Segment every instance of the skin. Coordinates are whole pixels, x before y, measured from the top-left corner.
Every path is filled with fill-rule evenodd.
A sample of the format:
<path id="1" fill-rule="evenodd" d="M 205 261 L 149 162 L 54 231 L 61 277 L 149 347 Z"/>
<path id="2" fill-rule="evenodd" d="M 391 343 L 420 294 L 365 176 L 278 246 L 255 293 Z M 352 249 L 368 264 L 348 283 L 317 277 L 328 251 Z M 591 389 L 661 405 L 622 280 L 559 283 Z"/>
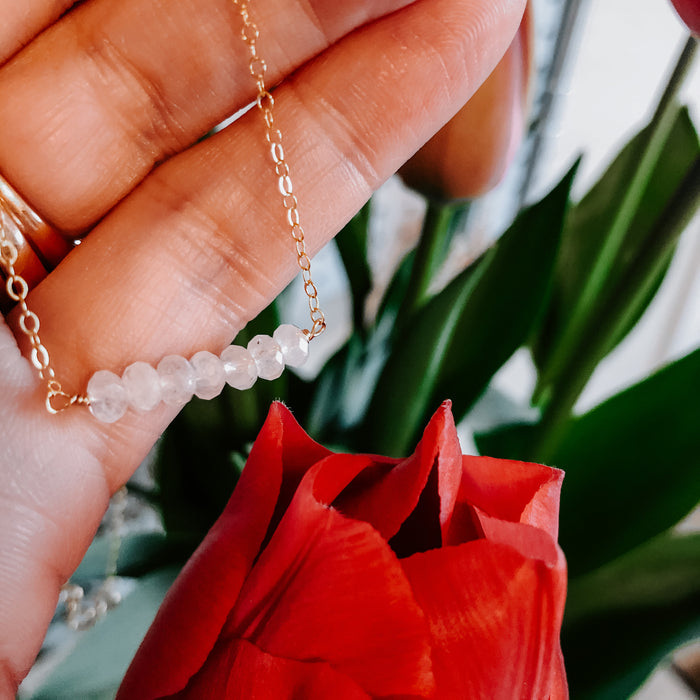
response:
<path id="1" fill-rule="evenodd" d="M 226 0 L 85 0 L 67 14 L 69 0 L 0 0 L 0 170 L 37 210 L 62 230 L 85 239 L 30 296 L 29 303 L 42 320 L 41 333 L 65 389 L 82 392 L 91 373 L 104 368 L 119 372 L 136 359 L 154 363 L 170 352 L 187 356 L 204 348 L 218 353 L 294 277 L 295 258 L 280 208 L 271 204 L 278 195 L 258 115 L 254 110 L 218 136 L 190 147 L 207 129 L 251 100 L 253 92 L 235 8 Z M 269 84 L 276 84 L 277 120 L 282 132 L 311 253 L 325 244 L 380 185 L 463 105 L 499 61 L 518 27 L 525 0 L 308 0 L 254 0 L 252 8 L 261 28 L 260 51 L 269 64 Z M 165 406 L 145 416 L 130 414 L 111 427 L 100 424 L 83 408 L 52 417 L 44 411 L 43 388 L 26 359 L 15 312 L 0 324 L 0 687 L 0 698 L 11 698 L 39 650 L 60 589 L 85 553 L 113 492 L 128 479 L 174 415 Z"/>

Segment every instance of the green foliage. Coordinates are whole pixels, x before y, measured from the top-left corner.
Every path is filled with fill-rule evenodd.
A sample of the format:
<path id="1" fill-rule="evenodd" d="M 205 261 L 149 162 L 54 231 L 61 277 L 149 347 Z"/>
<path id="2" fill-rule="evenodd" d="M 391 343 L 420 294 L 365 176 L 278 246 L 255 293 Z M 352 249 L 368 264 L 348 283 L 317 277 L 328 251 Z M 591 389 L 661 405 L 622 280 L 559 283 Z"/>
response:
<path id="1" fill-rule="evenodd" d="M 415 442 L 429 414 L 446 398 L 451 398 L 456 418 L 463 416 L 479 397 L 496 371 L 527 339 L 544 306 L 550 290 L 549 281 L 553 271 L 575 167 L 544 201 L 524 211 L 495 246 L 420 309 L 394 344 L 368 410 L 362 433 L 369 439 L 369 449 L 396 456 L 407 452 Z"/>
<path id="2" fill-rule="evenodd" d="M 572 626 L 588 617 L 599 616 L 613 612 L 632 611 L 656 607 L 671 606 L 700 596 L 700 533 L 680 534 L 669 531 L 632 550 L 608 564 L 581 576 L 571 578 L 568 593 L 566 624 Z"/>
<path id="3" fill-rule="evenodd" d="M 563 338 L 565 326 L 570 322 L 591 269 L 604 245 L 605 237 L 609 231 L 612 216 L 623 197 L 637 166 L 650 126 L 631 139 L 600 179 L 582 200 L 569 213 L 555 276 L 555 290 L 544 322 L 533 343 L 533 354 L 539 369 L 546 375 L 558 342 Z M 592 319 L 598 316 L 605 301 L 612 293 L 634 296 L 634 291 L 620 287 L 625 275 L 652 234 L 656 223 L 700 153 L 698 138 L 686 108 L 678 109 L 663 153 L 647 176 L 647 182 L 639 207 L 632 211 L 629 220 L 625 222 L 627 233 L 603 292 L 595 307 L 588 310 Z M 674 250 L 668 250 L 660 270 L 649 271 L 653 278 L 649 283 L 652 293 L 645 296 L 631 313 L 625 314 L 625 319 L 611 319 L 615 327 L 610 334 L 610 343 L 600 348 L 604 356 L 626 336 L 639 319 L 661 283 Z M 580 355 L 586 354 L 586 346 L 580 349 Z"/>
<path id="4" fill-rule="evenodd" d="M 629 697 L 653 670 L 660 661 L 678 646 L 700 635 L 700 534 L 684 536 L 665 534 L 644 546 L 632 551 L 609 565 L 570 582 L 566 616 L 562 632 L 562 642 L 571 687 L 576 691 L 574 697 L 586 700 L 613 700 Z"/>
<path id="5" fill-rule="evenodd" d="M 354 328 L 360 333 L 364 327 L 364 320 L 365 300 L 371 291 L 372 283 L 371 272 L 367 257 L 368 231 L 371 206 L 371 202 L 361 209 L 336 237 L 335 241 L 348 276 L 352 300 Z"/>
<path id="6" fill-rule="evenodd" d="M 648 379 L 611 399 L 573 422 L 557 452 L 556 463 L 567 468 L 568 482 L 562 496 L 561 543 L 571 555 L 570 571 L 574 573 L 587 570 L 620 555 L 672 526 L 688 513 L 700 500 L 700 453 L 698 449 L 697 430 L 700 420 L 697 391 L 700 381 L 700 349 Z M 585 526 L 579 508 L 585 504 Z"/>
<path id="7" fill-rule="evenodd" d="M 700 500 L 700 456 L 697 433 L 700 417 L 697 389 L 700 384 L 700 349 L 582 415 L 568 422 L 550 463 L 566 470 L 566 478 L 561 500 L 560 541 L 567 555 L 570 574 L 577 575 L 592 570 L 668 529 L 688 513 Z M 480 451 L 499 457 L 539 460 L 535 449 L 538 425 L 517 425 L 476 437 Z"/>
<path id="8" fill-rule="evenodd" d="M 655 120 L 631 142 L 593 190 L 573 211 L 564 237 L 558 275 L 559 285 L 552 307 L 534 353 L 540 365 L 535 399 L 544 408 L 543 435 L 538 452 L 548 459 L 556 446 L 558 430 L 567 419 L 578 397 L 598 364 L 636 323 L 660 285 L 683 229 L 700 204 L 700 149 L 698 138 L 685 110 L 680 110 L 671 101 L 660 120 Z"/>
<path id="9" fill-rule="evenodd" d="M 133 577 L 140 577 L 157 569 L 177 563 L 182 564 L 187 558 L 196 542 L 191 539 L 182 541 L 159 532 L 126 533 L 120 540 L 116 574 L 120 576 Z M 95 538 L 79 567 L 71 577 L 71 581 L 79 585 L 89 584 L 104 577 L 113 544 L 111 535 L 101 535 Z"/>

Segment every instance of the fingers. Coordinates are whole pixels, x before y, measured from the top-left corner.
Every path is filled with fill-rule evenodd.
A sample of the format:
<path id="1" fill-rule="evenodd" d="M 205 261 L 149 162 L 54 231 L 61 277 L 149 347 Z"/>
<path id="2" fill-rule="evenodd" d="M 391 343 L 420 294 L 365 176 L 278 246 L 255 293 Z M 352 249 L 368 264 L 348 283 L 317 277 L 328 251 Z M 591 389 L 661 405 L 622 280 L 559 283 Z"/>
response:
<path id="1" fill-rule="evenodd" d="M 120 370 L 136 360 L 155 362 L 170 352 L 188 356 L 200 349 L 220 350 L 244 323 L 269 302 L 295 272 L 295 260 L 258 115 L 254 110 L 231 128 L 161 165 L 128 199 L 121 203 L 29 298 L 42 321 L 42 336 L 68 389 L 83 389 L 89 374 L 98 369 Z M 275 91 L 277 115 L 311 251 L 326 243 L 381 182 L 460 107 L 500 58 L 518 26 L 524 3 L 518 0 L 421 0 L 346 37 L 296 73 Z M 0 609 L 0 625 L 13 645 L 0 648 L 13 680 L 25 672 L 38 648 L 40 630 L 51 618 L 59 583 L 69 575 L 105 509 L 107 494 L 128 478 L 172 415 L 164 408 L 144 416 L 130 415 L 113 426 L 101 426 L 82 408 L 58 417 L 37 419 L 35 436 L 25 436 L 25 445 L 42 444 L 40 456 L 22 454 L 11 492 L 32 494 L 26 517 L 33 525 L 25 531 L 21 512 L 0 523 L 0 560 L 12 561 L 11 570 L 0 565 L 0 586 L 6 593 Z M 9 398 L 9 415 L 39 416 L 42 401 L 36 382 L 31 380 Z M 11 442 L 0 444 L 3 460 L 14 450 Z"/>
<path id="2" fill-rule="evenodd" d="M 31 304 L 42 320 L 43 337 L 69 390 L 83 390 L 92 371 L 107 369 L 119 372 L 136 359 L 154 363 L 169 353 L 189 356 L 202 348 L 219 352 L 246 322 L 269 303 L 296 272 L 294 249 L 287 229 L 258 113 L 254 110 L 229 129 L 163 165 L 32 293 Z M 503 53 L 516 29 L 522 7 L 508 0 L 436 0 L 419 3 L 346 38 L 277 89 L 277 120 L 283 135 L 311 252 L 331 238 L 386 177 L 462 105 Z M 116 489 L 154 441 L 170 417 L 165 411 L 144 417 L 128 417 L 113 427 L 96 426 L 91 416 L 81 412 L 87 434 L 103 431 L 103 449 L 98 458 Z"/>
<path id="3" fill-rule="evenodd" d="M 254 110 L 227 130 L 161 166 L 129 199 L 120 205 L 63 264 L 32 293 L 30 303 L 42 320 L 42 334 L 69 389 L 82 391 L 91 373 L 101 368 L 119 371 L 136 359 L 154 363 L 170 352 L 188 356 L 201 349 L 219 350 L 284 287 L 296 271 L 295 258 L 258 113 Z M 462 105 L 501 56 L 517 26 L 523 6 L 510 0 L 431 0 L 415 4 L 344 39 L 276 90 L 276 108 L 311 253 L 330 239 L 390 174 Z M 169 417 L 164 413 L 104 428 L 105 447 L 100 459 L 116 488 L 153 442 Z M 91 416 L 81 412 L 90 435 L 97 429 Z"/>
<path id="4" fill-rule="evenodd" d="M 0 0 L 0 16 L 3 20 L 0 24 L 0 65 L 5 61 L 76 2 L 75 0 Z"/>
<path id="5" fill-rule="evenodd" d="M 246 69 L 248 57 L 240 37 L 241 23 L 233 0 L 169 0 L 160 2 L 91 0 L 68 15 L 0 69 L 0 170 L 37 210 L 61 230 L 74 233 L 87 229 L 130 191 L 159 162 L 195 142 L 200 136 L 250 101 L 254 91 Z M 254 11 L 265 31 L 260 46 L 269 64 L 271 85 L 362 23 L 401 7 L 412 0 L 354 0 L 350 12 L 334 0 L 290 0 L 281 12 L 278 0 L 257 0 Z"/>

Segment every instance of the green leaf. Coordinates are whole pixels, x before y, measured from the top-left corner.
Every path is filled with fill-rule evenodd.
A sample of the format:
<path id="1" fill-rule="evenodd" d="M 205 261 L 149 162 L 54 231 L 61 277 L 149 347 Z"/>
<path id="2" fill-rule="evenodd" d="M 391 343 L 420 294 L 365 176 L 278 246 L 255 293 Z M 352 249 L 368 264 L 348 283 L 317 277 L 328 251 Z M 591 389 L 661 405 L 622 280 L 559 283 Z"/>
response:
<path id="1" fill-rule="evenodd" d="M 407 292 L 411 277 L 411 272 L 414 266 L 415 250 L 410 250 L 403 258 L 399 264 L 385 292 L 379 307 L 377 315 L 376 323 L 380 324 L 388 319 L 390 323 L 394 324 L 397 317 L 403 301 Z"/>
<path id="2" fill-rule="evenodd" d="M 436 276 L 444 262 L 457 229 L 466 219 L 469 209 L 469 203 L 442 202 L 428 200 L 421 233 L 412 261 L 410 279 L 400 306 L 397 325 L 400 334 L 406 325 L 411 322 L 416 313 L 431 297 L 431 287 Z"/>
<path id="3" fill-rule="evenodd" d="M 684 517 L 700 500 L 700 451 L 698 447 L 698 428 L 700 417 L 697 389 L 700 384 L 700 353 L 700 348 L 578 418 L 572 419 L 564 426 L 560 442 L 549 463 L 564 469 L 566 474 L 561 500 L 560 541 L 568 559 L 571 576 L 589 572 L 667 530 Z M 496 457 L 540 461 L 532 445 L 537 444 L 538 426 L 517 425 L 486 435 L 475 436 L 479 450 Z"/>
<path id="4" fill-rule="evenodd" d="M 667 532 L 590 573 L 570 578 L 567 597 L 566 620 L 570 625 L 587 617 L 640 608 L 676 604 L 700 595 L 700 533 L 681 535 Z"/>
<path id="5" fill-rule="evenodd" d="M 392 320 L 385 317 L 380 324 L 371 329 L 366 337 L 355 333 L 326 365 L 319 377 L 307 425 L 310 433 L 320 440 L 350 447 L 352 440 L 352 432 L 361 422 L 365 415 L 378 379 L 387 361 L 393 325 Z M 367 449 L 365 444 L 358 449 Z"/>
<path id="6" fill-rule="evenodd" d="M 367 257 L 367 247 L 368 231 L 371 208 L 371 199 L 360 211 L 341 231 L 336 237 L 335 241 L 345 268 L 351 291 L 354 323 L 355 329 L 361 333 L 364 328 L 364 319 L 365 301 L 372 287 L 372 279 L 371 272 Z"/>
<path id="7" fill-rule="evenodd" d="M 678 647 L 700 636 L 700 595 L 682 601 L 630 610 L 622 610 L 614 614 L 588 617 L 570 625 L 565 624 L 562 630 L 562 644 L 571 696 L 579 700 L 617 700 L 630 697 L 663 659 Z"/>
<path id="8" fill-rule="evenodd" d="M 596 700 L 614 700 L 630 696 L 650 674 L 658 663 L 678 646 L 694 639 L 700 632 L 700 533 L 682 536 L 666 533 L 646 545 L 585 576 L 571 579 L 569 586 L 562 639 L 572 697 Z"/>
<path id="9" fill-rule="evenodd" d="M 532 424 L 539 420 L 539 412 L 530 405 L 517 402 L 510 396 L 496 387 L 494 382 L 491 382 L 478 401 L 468 413 L 468 426 L 474 433 L 487 433 L 500 429 L 503 425 L 526 424 Z"/>
<path id="10" fill-rule="evenodd" d="M 218 430 L 215 425 L 199 429 L 188 420 L 190 413 L 198 410 L 200 406 L 192 405 L 183 410 L 184 416 L 175 430 L 171 427 L 159 444 L 155 467 L 155 473 L 159 489 L 159 503 L 163 524 L 169 535 L 201 539 L 223 510 L 238 480 L 239 471 L 234 460 L 234 447 L 223 430 Z M 204 417 L 199 414 L 195 417 L 198 424 Z"/>
<path id="11" fill-rule="evenodd" d="M 578 205 L 572 207 L 567 220 L 555 276 L 556 286 L 546 318 L 533 344 L 534 359 L 542 374 L 547 376 L 553 354 L 567 324 L 571 322 L 580 296 L 588 280 L 588 275 L 604 243 L 611 222 L 637 168 L 641 151 L 646 144 L 649 126 L 626 145 L 605 173 Z M 700 144 L 687 109 L 678 107 L 674 123 L 660 158 L 648 176 L 648 182 L 639 206 L 627 225 L 627 234 L 604 291 L 614 289 L 626 273 L 641 248 L 648 240 L 654 226 L 700 153 Z M 672 249 L 666 256 L 665 264 L 650 270 L 651 279 L 644 281 L 644 286 L 654 290 L 639 300 L 633 290 L 616 290 L 616 294 L 625 294 L 636 308 L 623 310 L 618 327 L 610 332 L 612 341 L 603 348 L 603 356 L 625 337 L 641 316 L 660 285 L 672 256 Z M 587 312 L 594 316 L 595 309 L 589 308 Z"/>
<path id="12" fill-rule="evenodd" d="M 631 695 L 665 656 L 678 646 L 693 639 L 700 630 L 700 534 L 681 535 L 665 533 L 647 544 L 593 572 L 570 580 L 562 637 L 572 697 L 613 700 Z"/>
<path id="13" fill-rule="evenodd" d="M 480 454 L 498 458 L 522 461 L 537 461 L 532 451 L 533 445 L 537 437 L 539 424 L 519 419 L 515 423 L 501 426 L 485 432 L 478 432 L 473 436 Z M 560 468 L 565 469 L 563 464 Z"/>
<path id="14" fill-rule="evenodd" d="M 700 353 L 699 349 L 575 420 L 556 453 L 555 462 L 567 471 L 566 485 L 562 495 L 560 541 L 570 557 L 571 575 L 597 567 L 672 527 L 700 502 L 700 451 L 698 447 L 698 428 L 700 417 L 697 389 L 700 384 Z"/>
<path id="15" fill-rule="evenodd" d="M 139 580 L 137 588 L 128 595 L 119 606 L 109 612 L 104 619 L 86 632 L 80 633 L 71 655 L 59 666 L 32 696 L 30 700 L 73 700 L 77 698 L 95 700 L 114 696 L 129 665 L 138 647 L 153 619 L 165 595 L 178 573 L 178 569 L 164 569 Z"/>
<path id="16" fill-rule="evenodd" d="M 395 342 L 389 359 L 379 381 L 362 429 L 370 438 L 371 449 L 384 454 L 403 455 L 411 448 L 430 413 L 445 399 L 452 398 L 456 417 L 464 415 L 486 387 L 492 375 L 526 340 L 541 312 L 550 289 L 550 281 L 576 165 L 543 201 L 522 212 L 509 230 L 496 245 L 421 308 L 403 334 Z"/>
<path id="17" fill-rule="evenodd" d="M 363 432 L 356 430 L 365 416 L 377 382 L 389 356 L 389 349 L 397 332 L 400 314 L 405 318 L 408 308 L 425 296 L 425 287 L 443 259 L 456 226 L 462 224 L 468 208 L 463 205 L 444 205 L 437 211 L 437 205 L 433 205 L 419 247 L 421 254 L 427 254 L 426 263 L 419 271 L 416 267 L 417 250 L 412 250 L 407 253 L 397 268 L 381 302 L 375 321 L 369 329 L 361 330 L 356 319 L 354 333 L 326 364 L 318 378 L 310 405 L 306 396 L 313 394 L 306 386 L 302 398 L 291 392 L 290 399 L 294 408 L 300 405 L 308 416 L 305 426 L 318 439 L 351 449 L 354 437 L 359 437 Z M 421 290 L 417 296 L 409 294 L 411 281 L 420 278 Z M 358 253 L 359 245 L 345 245 L 351 249 L 344 257 L 351 258 L 353 252 Z M 341 232 L 341 236 L 357 236 L 351 229 Z M 358 449 L 366 449 L 366 443 L 362 440 Z"/>

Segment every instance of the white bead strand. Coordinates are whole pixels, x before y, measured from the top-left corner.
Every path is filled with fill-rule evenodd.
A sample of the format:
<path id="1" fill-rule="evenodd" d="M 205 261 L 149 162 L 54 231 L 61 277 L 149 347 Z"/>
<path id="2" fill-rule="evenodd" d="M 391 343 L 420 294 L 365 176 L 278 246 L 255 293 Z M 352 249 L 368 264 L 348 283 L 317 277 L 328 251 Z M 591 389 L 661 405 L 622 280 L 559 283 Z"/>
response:
<path id="1" fill-rule="evenodd" d="M 95 373 L 91 378 L 87 387 L 87 394 L 90 404 L 90 411 L 100 421 L 106 423 L 112 423 L 117 421 L 125 415 L 129 403 L 128 396 L 119 376 L 107 370 L 102 370 Z"/>
<path id="2" fill-rule="evenodd" d="M 270 336 L 257 334 L 245 348 L 234 345 L 227 347 L 219 357 L 208 351 L 199 351 L 189 361 L 180 356 L 170 355 L 162 359 L 156 369 L 144 362 L 136 362 L 126 368 L 121 378 L 114 373 L 104 370 L 96 372 L 90 380 L 87 390 L 91 413 L 99 420 L 108 424 L 119 420 L 126 412 L 129 406 L 141 413 L 155 409 L 161 402 L 180 408 L 195 395 L 208 400 L 218 396 L 226 383 L 239 390 L 251 389 L 258 377 L 272 381 L 282 375 L 285 366 L 300 367 L 308 357 L 309 336 L 295 325 L 283 324 Z"/>
<path id="3" fill-rule="evenodd" d="M 286 366 L 295 367 L 300 367 L 307 361 L 309 354 L 309 341 L 308 337 L 302 330 L 295 326 L 290 324 L 281 324 L 275 331 L 273 335 L 274 340 L 278 343 L 282 351 L 284 361 Z"/>
<path id="4" fill-rule="evenodd" d="M 272 337 L 265 335 L 257 335 L 248 343 L 247 348 L 256 363 L 259 377 L 266 380 L 273 380 L 279 378 L 284 371 L 285 363 L 281 347 Z"/>
<path id="5" fill-rule="evenodd" d="M 130 407 L 139 412 L 151 411 L 162 401 L 173 407 L 182 407 L 194 394 L 205 399 L 216 397 L 227 382 L 233 387 L 243 389 L 251 387 L 258 377 L 269 380 L 278 379 L 286 366 L 299 367 L 307 360 L 309 341 L 323 333 L 326 328 L 325 316 L 320 305 L 318 290 L 311 273 L 311 259 L 307 249 L 305 232 L 301 222 L 298 199 L 294 192 L 291 169 L 286 157 L 282 133 L 276 122 L 275 98 L 268 89 L 266 77 L 267 65 L 258 49 L 259 27 L 250 12 L 249 0 L 231 0 L 240 13 L 240 35 L 249 52 L 248 71 L 257 89 L 254 102 L 262 118 L 272 168 L 276 176 L 291 239 L 308 304 L 310 327 L 304 331 L 287 324 L 280 326 L 272 337 L 260 335 L 254 337 L 245 350 L 229 350 L 219 357 L 207 352 L 198 353 L 190 360 L 174 355 L 164 357 L 155 369 L 140 361 L 126 367 L 121 377 L 105 370 L 94 373 L 84 394 L 66 392 L 52 364 L 48 349 L 40 339 L 40 319 L 28 306 L 29 285 L 16 267 L 20 249 L 8 232 L 23 233 L 7 219 L 16 210 L 33 217 L 38 216 L 0 176 L 3 191 L 0 195 L 0 261 L 7 279 L 7 294 L 20 307 L 19 326 L 32 348 L 30 359 L 46 389 L 45 406 L 49 414 L 56 415 L 77 406 L 87 406 L 99 421 L 111 423 L 120 419 Z"/>
<path id="6" fill-rule="evenodd" d="M 130 406 L 138 412 L 143 413 L 153 410 L 159 405 L 162 399 L 161 381 L 157 370 L 145 362 L 136 362 L 126 368 L 122 376 L 122 383 L 128 395 Z"/>
<path id="7" fill-rule="evenodd" d="M 171 406 L 180 407 L 187 403 L 192 397 L 196 388 L 196 381 L 195 370 L 185 358 L 175 355 L 171 355 L 162 359 L 158 365 L 157 370 L 160 378 L 163 402 Z"/>
<path id="8" fill-rule="evenodd" d="M 221 359 L 223 363 L 227 383 L 232 387 L 239 390 L 246 390 L 252 387 L 255 383 L 258 377 L 257 367 L 255 361 L 246 348 L 235 345 L 229 345 L 221 354 Z"/>
<path id="9" fill-rule="evenodd" d="M 207 351 L 200 351 L 190 359 L 190 363 L 194 369 L 195 373 L 195 395 L 202 399 L 209 400 L 214 398 L 220 394 L 226 382 L 226 377 L 223 364 L 219 357 Z"/>

